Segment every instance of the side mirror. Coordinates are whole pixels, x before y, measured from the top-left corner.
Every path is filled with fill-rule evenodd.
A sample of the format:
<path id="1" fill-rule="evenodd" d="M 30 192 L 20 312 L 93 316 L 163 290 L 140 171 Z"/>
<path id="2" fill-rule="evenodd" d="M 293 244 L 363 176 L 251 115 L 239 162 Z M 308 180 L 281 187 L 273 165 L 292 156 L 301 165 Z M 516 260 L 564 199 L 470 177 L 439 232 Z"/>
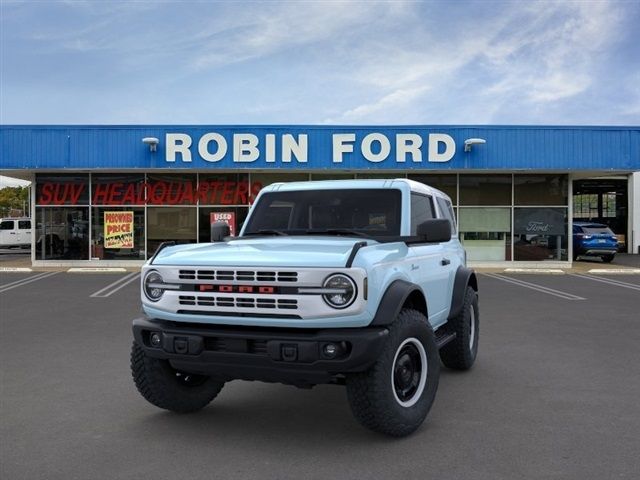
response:
<path id="1" fill-rule="evenodd" d="M 211 224 L 211 231 L 210 229 L 211 237 L 211 242 L 220 242 L 224 240 L 224 238 L 230 236 L 230 227 L 227 223 L 223 222 L 215 222 Z"/>
<path id="2" fill-rule="evenodd" d="M 417 236 L 423 238 L 427 242 L 435 243 L 446 242 L 450 240 L 452 235 L 450 221 L 446 219 L 431 219 L 425 221 L 417 226 Z"/>

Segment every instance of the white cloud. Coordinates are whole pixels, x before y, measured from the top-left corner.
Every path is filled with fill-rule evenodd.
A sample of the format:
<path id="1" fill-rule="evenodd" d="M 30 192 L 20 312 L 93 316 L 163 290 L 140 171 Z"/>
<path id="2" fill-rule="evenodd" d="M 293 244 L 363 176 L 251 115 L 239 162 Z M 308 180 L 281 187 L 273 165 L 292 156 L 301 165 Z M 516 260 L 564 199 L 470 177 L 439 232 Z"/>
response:
<path id="1" fill-rule="evenodd" d="M 31 184 L 31 182 L 6 176 L 0 175 L 0 188 L 22 186 L 26 186 Z"/>
<path id="2" fill-rule="evenodd" d="M 459 20 L 455 25 L 456 35 L 447 35 L 443 28 L 435 27 L 441 36 L 434 36 L 425 28 L 409 50 L 400 41 L 387 43 L 383 48 L 369 44 L 363 48 L 371 48 L 378 54 L 377 61 L 367 61 L 368 55 L 359 55 L 366 61 L 355 69 L 357 82 L 370 86 L 370 98 L 346 109 L 343 114 L 335 117 L 339 121 L 375 122 L 381 110 L 401 101 L 403 92 L 413 92 L 411 98 L 426 116 L 424 122 L 443 121 L 441 113 L 434 114 L 434 105 L 442 106 L 441 99 L 448 97 L 452 119 L 457 96 L 465 96 L 465 104 L 456 111 L 466 111 L 471 119 L 481 118 L 490 123 L 494 118 L 487 116 L 487 105 L 493 113 L 506 109 L 518 109 L 522 112 L 538 110 L 550 104 L 582 94 L 590 88 L 602 52 L 611 47 L 618 37 L 618 26 L 622 18 L 621 10 L 616 3 L 602 2 L 563 2 L 503 3 L 500 15 L 481 21 L 472 18 Z"/>
<path id="3" fill-rule="evenodd" d="M 513 15 L 508 26 L 514 33 L 497 36 L 485 56 L 489 66 L 501 80 L 486 89 L 486 93 L 497 95 L 513 94 L 534 103 L 557 101 L 586 91 L 591 84 L 592 71 L 599 52 L 616 38 L 616 26 L 620 19 L 620 12 L 608 2 L 568 2 L 559 4 L 538 3 L 532 4 L 525 18 L 518 14 Z"/>
<path id="4" fill-rule="evenodd" d="M 200 69 L 222 66 L 226 64 L 246 61 L 316 43 L 323 43 L 327 45 L 343 36 L 351 37 L 359 27 L 365 27 L 380 17 L 403 15 L 404 0 L 388 3 L 335 1 L 336 2 L 309 2 L 266 4 L 267 8 L 257 12 L 251 9 L 242 9 L 223 22 L 223 26 L 218 22 L 200 32 L 197 36 L 197 41 L 205 43 L 201 47 L 202 53 L 193 58 L 193 64 Z"/>
<path id="5" fill-rule="evenodd" d="M 327 124 L 345 122 L 359 122 L 366 118 L 378 120 L 370 120 L 369 123 L 381 123 L 379 119 L 381 114 L 388 118 L 388 112 L 394 112 L 401 108 L 408 106 L 415 100 L 424 94 L 430 88 L 427 86 L 413 88 L 399 89 L 371 103 L 363 104 L 345 112 L 337 119 L 328 119 L 323 122 Z"/>

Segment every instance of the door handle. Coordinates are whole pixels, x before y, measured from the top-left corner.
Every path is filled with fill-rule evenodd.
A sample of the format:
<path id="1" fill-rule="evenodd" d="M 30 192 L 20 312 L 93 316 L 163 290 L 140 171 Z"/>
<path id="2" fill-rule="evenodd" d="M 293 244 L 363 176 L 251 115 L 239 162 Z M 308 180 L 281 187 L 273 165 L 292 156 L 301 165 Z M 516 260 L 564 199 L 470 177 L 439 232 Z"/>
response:
<path id="1" fill-rule="evenodd" d="M 444 257 L 441 261 L 441 265 L 444 266 L 448 265 L 452 262 L 449 259 L 445 258 Z"/>

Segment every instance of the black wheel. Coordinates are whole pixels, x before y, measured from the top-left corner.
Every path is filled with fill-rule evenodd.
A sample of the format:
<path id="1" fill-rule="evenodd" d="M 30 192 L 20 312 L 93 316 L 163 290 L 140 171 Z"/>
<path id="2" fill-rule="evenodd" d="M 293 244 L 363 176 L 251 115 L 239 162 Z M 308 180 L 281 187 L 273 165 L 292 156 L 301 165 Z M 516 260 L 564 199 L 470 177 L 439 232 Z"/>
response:
<path id="1" fill-rule="evenodd" d="M 425 316 L 416 310 L 403 309 L 390 327 L 389 336 L 381 356 L 367 372 L 348 375 L 346 381 L 348 399 L 354 416 L 364 426 L 374 431 L 393 436 L 406 436 L 413 432 L 421 425 L 433 404 L 439 381 L 440 365 L 434 333 Z"/>
<path id="2" fill-rule="evenodd" d="M 142 348 L 137 343 L 133 342 L 131 357 L 131 368 L 134 381 L 138 390 L 145 399 L 157 407 L 176 412 L 185 413 L 197 411 L 208 405 L 218 394 L 224 386 L 224 382 L 216 381 L 207 376 L 189 374 L 173 369 L 167 360 L 157 359 L 147 356 Z"/>
<path id="3" fill-rule="evenodd" d="M 611 263 L 613 260 L 615 256 L 615 254 L 610 254 L 608 255 L 603 255 L 602 258 L 603 262 L 606 263 Z"/>
<path id="4" fill-rule="evenodd" d="M 478 298 L 477 294 L 473 288 L 467 287 L 465 294 L 464 303 L 463 307 L 459 315 L 453 319 L 449 320 L 450 325 L 446 326 L 450 331 L 456 333 L 456 338 L 445 346 L 440 351 L 440 358 L 446 367 L 459 370 L 466 370 L 471 368 L 477 356 L 479 331 L 479 319 Z"/>

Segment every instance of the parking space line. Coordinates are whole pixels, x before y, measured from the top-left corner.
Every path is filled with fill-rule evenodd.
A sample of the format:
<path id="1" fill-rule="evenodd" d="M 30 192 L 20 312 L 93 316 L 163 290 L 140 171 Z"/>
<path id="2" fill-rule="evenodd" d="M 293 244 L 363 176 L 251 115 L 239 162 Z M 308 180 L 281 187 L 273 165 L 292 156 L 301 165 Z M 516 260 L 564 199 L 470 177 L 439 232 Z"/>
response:
<path id="1" fill-rule="evenodd" d="M 12 289 L 46 278 L 50 277 L 60 272 L 44 272 L 39 274 L 38 274 L 19 280 L 5 284 L 0 286 L 0 293 L 3 293 Z"/>
<path id="2" fill-rule="evenodd" d="M 90 297 L 95 298 L 103 298 L 108 297 L 122 288 L 131 283 L 139 278 L 140 274 L 139 272 L 132 272 L 116 281 L 97 291 L 90 295 Z"/>
<path id="3" fill-rule="evenodd" d="M 483 275 L 512 284 L 554 296 L 567 300 L 586 300 L 585 298 L 565 292 L 564 292 L 521 280 L 508 277 L 498 274 L 494 274 L 484 273 Z"/>
<path id="4" fill-rule="evenodd" d="M 633 290 L 640 291 L 640 285 L 629 283 L 624 282 L 607 278 L 600 277 L 596 277 L 591 275 L 577 274 L 571 274 L 571 276 L 587 279 L 607 284 L 624 288 L 628 288 Z"/>

